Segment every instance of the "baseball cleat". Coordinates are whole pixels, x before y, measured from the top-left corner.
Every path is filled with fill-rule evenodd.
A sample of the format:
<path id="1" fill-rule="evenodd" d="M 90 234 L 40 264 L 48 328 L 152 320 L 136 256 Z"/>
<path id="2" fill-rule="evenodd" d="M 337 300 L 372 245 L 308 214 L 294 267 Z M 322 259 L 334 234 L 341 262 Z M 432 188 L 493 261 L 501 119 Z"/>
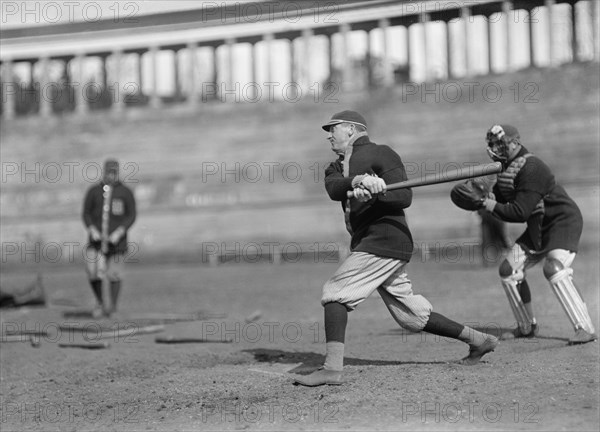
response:
<path id="1" fill-rule="evenodd" d="M 340 385 L 343 383 L 342 378 L 342 371 L 329 370 L 321 368 L 314 372 L 308 375 L 304 376 L 296 376 L 294 379 L 294 383 L 306 386 L 313 387 L 323 385 Z"/>
<path id="2" fill-rule="evenodd" d="M 485 341 L 480 345 L 476 346 L 470 345 L 469 355 L 463 358 L 459 363 L 463 365 L 474 365 L 478 363 L 484 355 L 488 353 L 493 352 L 499 343 L 497 338 L 489 334 Z"/>
<path id="3" fill-rule="evenodd" d="M 598 339 L 598 336 L 594 333 L 590 333 L 586 331 L 580 328 L 576 330 L 575 334 L 569 341 L 569 345 L 585 344 L 586 343 L 594 341 Z"/>
<path id="4" fill-rule="evenodd" d="M 539 328 L 537 324 L 536 323 L 532 323 L 531 325 L 531 329 L 528 333 L 524 333 L 519 326 L 513 332 L 514 339 L 515 338 L 532 338 L 537 337 L 537 336 L 539 332 Z"/>

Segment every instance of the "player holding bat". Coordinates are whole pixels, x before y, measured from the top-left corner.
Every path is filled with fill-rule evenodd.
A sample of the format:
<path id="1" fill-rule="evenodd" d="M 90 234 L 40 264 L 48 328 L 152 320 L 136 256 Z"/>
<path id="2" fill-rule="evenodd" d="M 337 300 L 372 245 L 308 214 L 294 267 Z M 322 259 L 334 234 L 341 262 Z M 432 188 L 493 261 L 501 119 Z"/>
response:
<path id="1" fill-rule="evenodd" d="M 325 187 L 331 199 L 340 202 L 345 215 L 346 226 L 351 235 L 351 253 L 334 274 L 324 285 L 321 302 L 324 308 L 324 320 L 326 340 L 326 356 L 324 366 L 307 376 L 296 376 L 295 381 L 299 384 L 309 386 L 342 384 L 342 378 L 345 336 L 348 314 L 377 289 L 392 316 L 400 326 L 411 331 L 423 331 L 445 337 L 461 340 L 470 346 L 469 353 L 461 362 L 469 365 L 478 363 L 482 356 L 494 350 L 498 343 L 497 338 L 480 332 L 451 320 L 440 314 L 432 311 L 432 306 L 428 300 L 412 291 L 412 284 L 404 270 L 413 252 L 413 241 L 405 216 L 405 211 L 412 203 L 412 192 L 410 187 L 387 191 L 387 185 L 408 180 L 400 156 L 388 146 L 375 144 L 368 138 L 366 121 L 358 112 L 344 111 L 334 115 L 322 128 L 329 133 L 328 139 L 338 159 L 329 165 L 325 173 Z M 347 197 L 350 191 L 354 198 Z"/>
<path id="2" fill-rule="evenodd" d="M 119 181 L 119 166 L 117 161 L 113 159 L 107 159 L 104 165 L 103 180 L 89 189 L 86 194 L 83 209 L 83 221 L 89 234 L 86 258 L 86 268 L 89 281 L 98 304 L 94 311 L 94 315 L 98 317 L 103 314 L 107 317 L 116 310 L 116 306 L 121 286 L 121 277 L 124 255 L 128 250 L 127 232 L 134 222 L 136 217 L 136 203 L 132 192 L 129 188 Z"/>

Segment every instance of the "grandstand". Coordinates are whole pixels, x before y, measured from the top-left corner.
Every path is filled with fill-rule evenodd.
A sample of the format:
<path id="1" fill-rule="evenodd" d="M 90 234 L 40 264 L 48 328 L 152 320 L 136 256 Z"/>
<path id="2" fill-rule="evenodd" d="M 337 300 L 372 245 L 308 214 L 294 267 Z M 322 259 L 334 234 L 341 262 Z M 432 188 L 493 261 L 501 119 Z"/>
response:
<path id="1" fill-rule="evenodd" d="M 377 142 L 388 143 L 402 155 L 411 177 L 435 169 L 437 164 L 486 162 L 482 136 L 487 126 L 501 120 L 519 125 L 525 145 L 549 161 L 559 179 L 581 204 L 589 231 L 597 234 L 584 242 L 597 241 L 598 225 L 599 142 L 598 107 L 598 63 L 568 65 L 558 69 L 530 69 L 511 74 L 478 78 L 479 88 L 490 82 L 501 89 L 502 97 L 494 101 L 482 93 L 463 94 L 461 100 L 449 96 L 437 98 L 404 85 L 392 90 L 341 94 L 337 104 L 311 102 L 231 105 L 214 102 L 195 112 L 176 109 L 160 112 L 141 109 L 128 111 L 121 118 L 102 112 L 90 116 L 40 119 L 21 118 L 2 124 L 2 234 L 3 244 L 46 244 L 84 241 L 85 235 L 80 217 L 81 203 L 86 189 L 97 176 L 93 162 L 98 166 L 108 154 L 122 160 L 124 180 L 135 189 L 140 215 L 130 238 L 140 246 L 135 258 L 165 257 L 202 261 L 202 249 L 209 243 L 235 245 L 296 242 L 303 245 L 348 243 L 338 204 L 328 200 L 322 185 L 323 170 L 332 157 L 320 125 L 335 112 L 347 107 L 363 111 L 370 122 L 371 137 Z M 418 189 L 408 215 L 417 243 L 478 238 L 478 217 L 455 210 L 448 199 L 449 184 Z M 437 82 L 438 88 L 464 86 L 461 81 Z M 521 88 L 523 93 L 515 100 L 514 86 Z M 13 262 L 19 256 L 4 256 L 5 262 Z M 17 161 L 16 173 L 6 164 Z M 71 180 L 67 174 L 69 165 L 74 173 Z"/>
<path id="2" fill-rule="evenodd" d="M 118 157 L 122 165 L 122 180 L 135 190 L 140 215 L 129 240 L 136 243 L 135 260 L 163 259 L 205 261 L 206 245 L 266 245 L 334 245 L 337 252 L 348 243 L 339 204 L 329 201 L 322 184 L 324 169 L 333 156 L 319 126 L 335 112 L 349 108 L 365 113 L 373 141 L 391 145 L 403 158 L 410 177 L 463 164 L 487 162 L 482 135 L 493 122 L 508 122 L 519 126 L 526 146 L 549 162 L 559 179 L 581 205 L 590 234 L 583 241 L 596 245 L 600 228 L 598 202 L 600 138 L 597 34 L 592 34 L 590 61 L 580 61 L 583 38 L 578 22 L 585 22 L 585 8 L 595 11 L 591 21 L 597 20 L 597 2 L 534 1 L 480 1 L 458 9 L 453 1 L 443 10 L 414 9 L 425 4 L 379 0 L 375 2 L 346 2 L 336 18 L 349 20 L 332 24 L 318 22 L 309 31 L 282 18 L 282 10 L 273 10 L 280 22 L 211 22 L 198 11 L 144 16 L 128 27 L 110 22 L 78 23 L 2 31 L 3 90 L 17 63 L 30 64 L 30 85 L 48 78 L 38 64 L 51 61 L 67 64 L 85 55 L 101 57 L 106 73 L 106 60 L 112 55 L 131 54 L 140 57 L 160 49 L 176 53 L 206 45 L 211 48 L 238 43 L 263 44 L 266 28 L 272 32 L 266 40 L 340 36 L 352 31 L 386 30 L 394 26 L 427 28 L 435 19 L 447 26 L 464 23 L 465 35 L 472 14 L 489 17 L 522 8 L 532 17 L 537 11 L 569 6 L 571 39 L 569 63 L 558 67 L 535 67 L 540 43 L 533 44 L 533 27 L 529 19 L 529 67 L 514 71 L 508 65 L 498 71 L 492 59 L 493 38 L 487 33 L 487 68 L 480 76 L 470 69 L 467 49 L 463 76 L 453 77 L 455 62 L 448 32 L 445 74 L 425 81 L 411 80 L 411 59 L 406 57 L 408 75 L 386 78 L 377 85 L 338 85 L 335 90 L 299 99 L 234 103 L 218 98 L 204 101 L 200 94 L 170 95 L 171 105 L 157 110 L 157 93 L 146 94 L 139 105 L 112 100 L 94 110 L 81 109 L 81 99 L 65 108 L 49 107 L 46 100 L 21 112 L 4 96 L 0 156 L 2 163 L 1 226 L 3 266 L 52 262 L 35 251 L 52 244 L 64 250 L 59 263 L 71 260 L 64 251 L 74 241 L 80 249 L 86 239 L 80 215 L 84 191 L 99 179 L 101 162 L 108 156 Z M 478 216 L 461 212 L 449 204 L 447 184 L 418 189 L 408 216 L 418 246 L 443 241 L 471 241 L 479 238 Z M 348 70 L 373 79 L 372 63 L 364 59 Z M 82 54 L 75 46 L 90 39 L 98 50 Z M 170 41 L 149 48 L 148 37 L 158 35 Z M 237 38 L 224 38 L 224 31 L 239 31 Z M 406 30 L 407 57 L 411 54 L 409 34 Z M 554 48 L 551 44 L 548 66 L 552 66 Z M 102 93 L 108 89 L 105 73 Z M 298 2 L 303 9 L 313 2 Z M 328 80 L 335 77 L 333 63 Z M 336 77 L 348 84 L 345 74 Z M 292 69 L 290 79 L 301 72 Z M 333 44 L 327 53 L 333 59 Z M 42 52 L 52 45 L 50 54 Z"/>

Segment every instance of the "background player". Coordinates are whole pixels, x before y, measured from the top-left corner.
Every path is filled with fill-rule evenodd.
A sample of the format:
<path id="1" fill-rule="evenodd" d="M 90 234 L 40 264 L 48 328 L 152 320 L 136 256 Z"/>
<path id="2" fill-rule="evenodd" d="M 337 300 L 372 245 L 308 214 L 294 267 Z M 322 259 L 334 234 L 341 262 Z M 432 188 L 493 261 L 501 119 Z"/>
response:
<path id="1" fill-rule="evenodd" d="M 487 152 L 493 160 L 503 162 L 503 171 L 499 174 L 491 196 L 483 200 L 482 205 L 484 209 L 507 222 L 527 222 L 527 229 L 519 238 L 501 265 L 499 271 L 502 283 L 518 323 L 515 337 L 534 337 L 539 330 L 532 308 L 530 291 L 526 278 L 526 269 L 545 259 L 543 271 L 575 329 L 575 335 L 570 340 L 570 344 L 586 343 L 597 339 L 587 308 L 573 281 L 572 264 L 577 252 L 583 224 L 582 216 L 578 207 L 562 187 L 556 183 L 554 176 L 547 165 L 521 145 L 519 132 L 512 125 L 494 125 L 486 132 Z"/>
<path id="2" fill-rule="evenodd" d="M 409 189 L 400 189 L 386 192 L 386 185 L 408 179 L 400 156 L 388 146 L 372 143 L 368 137 L 366 121 L 360 114 L 353 111 L 345 111 L 335 114 L 322 128 L 330 134 L 328 138 L 333 151 L 340 157 L 326 169 L 325 187 L 332 200 L 341 202 L 346 216 L 346 226 L 351 235 L 351 253 L 331 278 L 325 283 L 321 302 L 324 307 L 324 320 L 326 339 L 326 357 L 324 367 L 306 376 L 300 376 L 295 379 L 297 383 L 309 386 L 328 384 L 341 384 L 342 378 L 345 334 L 348 312 L 353 310 L 374 291 L 378 291 L 392 316 L 402 327 L 412 331 L 424 331 L 442 336 L 462 340 L 470 345 L 469 355 L 463 359 L 463 364 L 476 364 L 484 354 L 494 350 L 498 342 L 494 336 L 485 334 L 450 320 L 442 315 L 432 311 L 432 305 L 423 296 L 413 294 L 411 283 L 404 270 L 413 252 L 413 240 L 405 218 L 404 209 L 410 206 L 413 192 Z M 355 199 L 348 199 L 348 191 L 353 191 Z"/>
<path id="3" fill-rule="evenodd" d="M 136 219 L 136 205 L 133 193 L 129 188 L 119 181 L 119 166 L 118 161 L 111 159 L 106 159 L 104 166 L 103 180 L 89 189 L 86 194 L 83 209 L 83 220 L 89 235 L 89 242 L 86 257 L 87 272 L 90 284 L 98 304 L 95 312 L 96 316 L 104 304 L 102 290 L 103 276 L 107 277 L 110 282 L 110 304 L 108 308 L 104 307 L 102 312 L 107 315 L 115 311 L 118 297 L 120 292 L 122 267 L 124 262 L 124 255 L 128 250 L 127 232 Z"/>

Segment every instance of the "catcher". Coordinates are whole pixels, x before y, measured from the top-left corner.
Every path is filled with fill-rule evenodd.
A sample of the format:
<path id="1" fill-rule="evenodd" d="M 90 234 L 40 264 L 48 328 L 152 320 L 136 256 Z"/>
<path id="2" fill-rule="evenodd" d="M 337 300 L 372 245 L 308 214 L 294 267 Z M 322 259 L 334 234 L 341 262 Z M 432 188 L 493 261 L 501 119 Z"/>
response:
<path id="1" fill-rule="evenodd" d="M 451 198 L 456 205 L 466 210 L 482 209 L 506 222 L 526 223 L 527 229 L 518 239 L 499 267 L 501 282 L 518 324 L 513 336 L 520 338 L 536 337 L 539 329 L 533 312 L 530 289 L 526 279 L 526 270 L 544 260 L 543 273 L 575 329 L 575 335 L 569 340 L 569 344 L 582 344 L 596 340 L 597 336 L 585 303 L 573 281 L 573 271 L 571 267 L 577 252 L 583 224 L 581 212 L 576 204 L 556 181 L 549 167 L 541 160 L 532 154 L 521 144 L 519 133 L 515 127 L 508 125 L 493 125 L 486 134 L 487 151 L 492 160 L 502 162 L 503 168 L 491 193 L 486 193 L 484 188 L 476 180 L 457 185 L 452 189 Z"/>

